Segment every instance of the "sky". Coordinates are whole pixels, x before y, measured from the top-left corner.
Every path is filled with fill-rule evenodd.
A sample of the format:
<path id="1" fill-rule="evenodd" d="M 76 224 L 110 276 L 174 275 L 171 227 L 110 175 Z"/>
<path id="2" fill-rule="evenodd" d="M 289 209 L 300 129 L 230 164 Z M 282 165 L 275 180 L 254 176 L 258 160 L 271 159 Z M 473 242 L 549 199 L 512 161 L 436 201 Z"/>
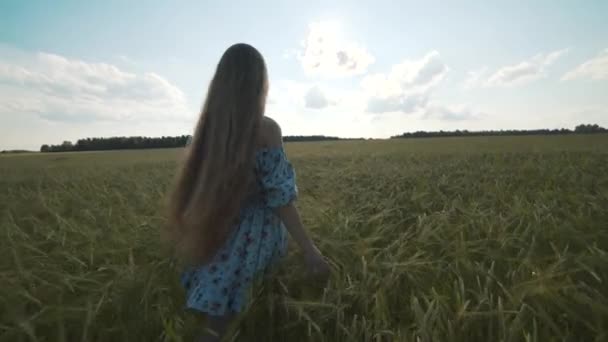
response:
<path id="1" fill-rule="evenodd" d="M 279 122 L 285 135 L 325 134 L 330 136 L 383 138 L 416 130 L 572 128 L 579 123 L 596 123 L 608 128 L 608 1 L 384 1 L 269 1 L 39 1 L 0 0 L 0 149 L 39 149 L 41 144 L 54 144 L 86 137 L 125 136 L 168 136 L 192 133 L 210 80 L 221 54 L 232 44 L 242 42 L 252 44 L 264 55 L 269 69 L 270 91 L 266 114 Z"/>

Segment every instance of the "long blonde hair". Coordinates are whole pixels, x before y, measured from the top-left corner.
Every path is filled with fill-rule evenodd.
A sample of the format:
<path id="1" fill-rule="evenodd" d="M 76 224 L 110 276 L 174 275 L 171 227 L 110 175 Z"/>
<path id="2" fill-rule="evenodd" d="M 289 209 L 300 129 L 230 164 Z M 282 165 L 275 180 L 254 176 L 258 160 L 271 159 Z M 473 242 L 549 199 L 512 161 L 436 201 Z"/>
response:
<path id="1" fill-rule="evenodd" d="M 177 253 L 187 261 L 198 264 L 209 262 L 225 242 L 231 231 L 244 200 L 255 181 L 254 176 L 255 150 L 258 139 L 258 133 L 264 114 L 268 85 L 266 65 L 262 56 L 254 47 L 246 44 L 235 44 L 226 50 L 221 58 L 209 87 L 206 99 L 193 137 L 170 199 L 169 212 L 168 236 L 175 245 Z"/>

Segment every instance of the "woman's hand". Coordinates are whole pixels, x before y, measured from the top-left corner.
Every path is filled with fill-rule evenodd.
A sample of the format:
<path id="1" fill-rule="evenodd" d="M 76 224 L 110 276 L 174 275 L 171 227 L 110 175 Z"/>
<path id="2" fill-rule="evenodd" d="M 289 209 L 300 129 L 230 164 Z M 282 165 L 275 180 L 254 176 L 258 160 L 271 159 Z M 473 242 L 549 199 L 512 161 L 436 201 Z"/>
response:
<path id="1" fill-rule="evenodd" d="M 306 252 L 305 258 L 306 264 L 308 271 L 312 276 L 321 278 L 325 280 L 328 278 L 331 272 L 331 268 L 326 260 L 319 250 L 315 247 L 314 249 L 307 253 Z"/>
<path id="2" fill-rule="evenodd" d="M 329 265 L 308 234 L 308 233 L 303 226 L 298 211 L 293 202 L 292 202 L 287 205 L 279 208 L 277 208 L 277 212 L 286 228 L 302 251 L 303 251 L 306 264 L 309 272 L 312 276 L 322 278 L 326 281 L 329 276 L 331 270 Z"/>

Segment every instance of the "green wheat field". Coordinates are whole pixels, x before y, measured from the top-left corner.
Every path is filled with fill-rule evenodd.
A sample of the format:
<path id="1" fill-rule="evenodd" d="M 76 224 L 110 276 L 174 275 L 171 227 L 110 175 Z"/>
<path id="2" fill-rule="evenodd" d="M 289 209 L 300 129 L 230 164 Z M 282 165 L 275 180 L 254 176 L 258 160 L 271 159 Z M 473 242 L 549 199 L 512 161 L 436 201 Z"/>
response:
<path id="1" fill-rule="evenodd" d="M 300 191 L 299 205 L 304 221 L 335 270 L 326 287 L 308 277 L 296 246 L 271 278 L 262 279 L 252 291 L 252 301 L 231 332 L 228 340 L 248 341 L 608 341 L 608 135 L 585 136 L 450 138 L 286 144 L 287 151 L 296 169 Z M 0 157 L 0 341 L 191 341 L 202 325 L 200 317 L 183 309 L 183 293 L 178 282 L 179 269 L 163 246 L 159 233 L 164 223 L 163 204 L 183 149 L 14 155 Z"/>

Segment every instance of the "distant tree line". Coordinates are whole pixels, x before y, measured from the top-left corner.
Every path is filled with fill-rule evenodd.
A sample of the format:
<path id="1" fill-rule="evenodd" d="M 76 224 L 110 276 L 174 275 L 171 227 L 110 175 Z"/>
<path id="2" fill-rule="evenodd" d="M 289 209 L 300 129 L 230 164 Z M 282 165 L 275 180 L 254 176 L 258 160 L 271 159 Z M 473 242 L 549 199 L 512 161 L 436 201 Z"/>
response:
<path id="1" fill-rule="evenodd" d="M 136 149 L 174 148 L 187 146 L 192 137 L 189 135 L 180 135 L 182 136 L 144 137 L 139 136 L 131 137 L 90 138 L 80 139 L 74 144 L 70 141 L 65 141 L 61 144 L 57 145 L 41 145 L 40 152 L 98 151 L 105 150 Z M 437 131 L 433 132 L 421 131 L 406 133 L 391 137 L 393 138 L 415 138 L 438 137 L 483 136 L 511 136 L 534 135 L 553 135 L 576 134 L 608 133 L 608 130 L 595 124 L 583 124 L 575 127 L 575 130 L 565 129 L 544 129 L 528 130 L 470 131 L 466 130 L 446 131 Z M 363 140 L 362 138 L 352 139 L 346 139 L 337 137 L 318 135 L 310 136 L 284 136 L 284 142 L 293 142 L 328 141 L 349 140 Z"/>
<path id="2" fill-rule="evenodd" d="M 34 151 L 24 150 L 2 150 L 1 152 L 0 150 L 0 154 L 15 154 L 26 153 L 30 153 Z"/>
<path id="3" fill-rule="evenodd" d="M 191 139 L 191 135 L 184 135 L 172 137 L 167 136 L 154 138 L 150 137 L 120 137 L 98 138 L 92 138 L 80 139 L 74 144 L 70 141 L 65 141 L 61 144 L 57 145 L 41 145 L 40 152 L 65 152 L 88 151 L 114 150 L 127 149 L 145 149 L 185 147 Z M 307 141 L 327 141 L 344 140 L 337 137 L 330 137 L 319 135 L 313 136 L 288 136 L 284 137 L 284 141 L 288 142 Z"/>
<path id="4" fill-rule="evenodd" d="M 88 138 L 80 139 L 74 144 L 70 141 L 65 141 L 59 145 L 41 145 L 40 152 L 58 152 L 81 151 L 94 151 L 109 150 L 132 149 L 176 148 L 177 147 L 184 147 L 189 139 L 189 135 L 182 135 L 171 137 L 167 136 L 159 137 L 143 137 L 139 136 L 131 137 Z"/>
<path id="5" fill-rule="evenodd" d="M 455 137 L 478 136 L 513 136 L 536 135 L 554 135 L 583 134 L 607 133 L 608 130 L 595 124 L 583 124 L 576 126 L 574 130 L 562 128 L 563 129 L 546 129 L 524 130 L 496 130 L 474 131 L 463 130 L 447 131 L 437 131 L 431 132 L 423 131 L 409 132 L 399 135 L 391 137 L 392 139 L 399 138 L 420 138 L 443 137 Z"/>
<path id="6" fill-rule="evenodd" d="M 283 137 L 283 141 L 288 142 L 300 142 L 321 141 L 326 141 L 349 140 L 363 140 L 363 138 L 342 138 L 329 136 L 317 135 L 312 135 L 308 136 L 285 136 Z"/>

